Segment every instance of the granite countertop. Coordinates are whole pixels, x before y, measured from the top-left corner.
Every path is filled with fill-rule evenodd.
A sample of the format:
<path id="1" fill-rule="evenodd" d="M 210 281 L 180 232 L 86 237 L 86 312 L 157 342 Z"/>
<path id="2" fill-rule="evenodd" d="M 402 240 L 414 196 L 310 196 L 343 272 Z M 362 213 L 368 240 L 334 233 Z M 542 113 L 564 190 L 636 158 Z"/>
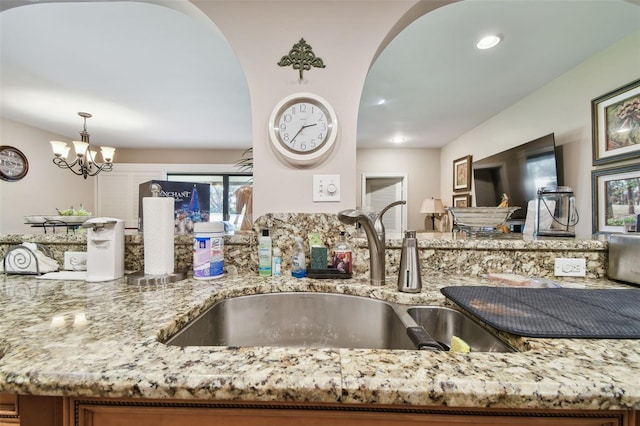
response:
<path id="1" fill-rule="evenodd" d="M 553 249 L 576 250 L 608 250 L 608 241 L 606 235 L 589 235 L 570 238 L 536 237 L 519 233 L 509 234 L 495 234 L 491 237 L 475 237 L 462 233 L 417 232 L 417 236 L 419 247 L 425 248 L 503 249 L 519 249 L 538 250 Z M 0 235 L 0 241 L 9 244 L 19 244 L 25 241 L 47 244 L 58 243 L 69 243 L 86 244 L 86 233 L 70 234 L 62 233 L 52 234 L 8 234 Z M 249 245 L 253 243 L 256 237 L 254 233 L 241 232 L 225 235 L 225 244 Z M 403 235 L 389 232 L 386 236 L 386 247 L 391 248 L 402 248 Z M 125 243 L 130 244 L 143 242 L 143 233 L 134 233 L 125 235 Z M 192 244 L 193 234 L 175 235 L 175 244 Z M 360 247 L 367 247 L 368 243 L 364 235 L 354 235 L 354 243 Z M 292 232 L 284 232 L 284 239 L 291 239 Z"/>
<path id="2" fill-rule="evenodd" d="M 0 276 L 0 391 L 28 394 L 105 397 L 330 402 L 466 407 L 595 409 L 640 409 L 640 340 L 529 339 L 512 336 L 511 343 L 526 351 L 514 353 L 459 353 L 416 351 L 250 347 L 243 348 L 167 346 L 157 340 L 169 336 L 217 300 L 248 294 L 289 291 L 307 291 L 343 293 L 409 304 L 447 304 L 439 289 L 449 285 L 487 285 L 486 278 L 439 276 L 424 277 L 422 292 L 414 295 L 397 292 L 390 277 L 386 287 L 371 287 L 364 278 L 338 281 L 231 275 L 212 281 L 186 280 L 172 284 L 140 286 L 127 284 L 125 280 L 102 283 L 38 279 L 33 276 Z M 566 280 L 562 285 L 591 288 L 607 286 L 626 287 L 606 280 Z"/>

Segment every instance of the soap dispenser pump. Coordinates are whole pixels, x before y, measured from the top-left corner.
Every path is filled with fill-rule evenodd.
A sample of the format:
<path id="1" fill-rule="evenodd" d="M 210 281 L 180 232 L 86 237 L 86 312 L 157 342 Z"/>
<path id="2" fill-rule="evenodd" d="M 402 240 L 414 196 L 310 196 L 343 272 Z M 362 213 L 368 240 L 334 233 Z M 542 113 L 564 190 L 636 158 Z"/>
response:
<path id="1" fill-rule="evenodd" d="M 407 230 L 403 239 L 399 272 L 398 279 L 398 289 L 400 292 L 413 293 L 419 293 L 422 287 L 420 266 L 417 241 L 416 236 L 416 232 Z"/>

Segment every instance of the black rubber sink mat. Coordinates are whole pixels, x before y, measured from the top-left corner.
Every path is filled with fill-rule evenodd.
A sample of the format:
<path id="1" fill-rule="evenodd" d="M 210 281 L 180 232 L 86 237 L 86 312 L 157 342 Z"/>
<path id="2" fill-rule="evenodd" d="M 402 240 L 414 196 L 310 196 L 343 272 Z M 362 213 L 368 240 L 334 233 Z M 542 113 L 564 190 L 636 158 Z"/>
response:
<path id="1" fill-rule="evenodd" d="M 448 298 L 487 324 L 499 330 L 518 335 L 530 337 L 559 338 L 640 338 L 640 289 L 596 289 L 592 290 L 561 288 L 514 288 L 471 286 L 453 286 L 444 288 L 440 291 Z"/>

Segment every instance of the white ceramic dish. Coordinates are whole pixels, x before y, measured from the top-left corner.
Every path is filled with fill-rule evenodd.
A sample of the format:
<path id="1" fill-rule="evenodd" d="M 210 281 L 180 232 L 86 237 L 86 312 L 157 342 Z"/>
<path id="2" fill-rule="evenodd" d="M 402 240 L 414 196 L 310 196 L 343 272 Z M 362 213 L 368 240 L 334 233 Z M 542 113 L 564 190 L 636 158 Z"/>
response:
<path id="1" fill-rule="evenodd" d="M 47 221 L 63 222 L 67 224 L 81 224 L 88 220 L 92 218 L 92 216 L 65 216 L 58 215 L 54 216 L 44 216 Z"/>
<path id="2" fill-rule="evenodd" d="M 453 216 L 455 224 L 459 226 L 477 228 L 495 228 L 505 223 L 517 209 L 521 207 L 510 206 L 510 207 L 447 207 Z"/>
<path id="3" fill-rule="evenodd" d="M 25 223 L 32 224 L 40 224 L 46 222 L 45 215 L 30 215 L 24 217 Z"/>

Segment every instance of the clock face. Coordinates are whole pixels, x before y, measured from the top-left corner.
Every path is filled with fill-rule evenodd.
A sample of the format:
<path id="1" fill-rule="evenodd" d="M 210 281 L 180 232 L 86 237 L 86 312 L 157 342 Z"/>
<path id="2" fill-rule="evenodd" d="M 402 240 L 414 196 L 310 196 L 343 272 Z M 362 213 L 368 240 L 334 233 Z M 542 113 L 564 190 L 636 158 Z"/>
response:
<path id="1" fill-rule="evenodd" d="M 28 162 L 25 155 L 19 149 L 9 146 L 0 146 L 0 179 L 7 181 L 16 181 L 21 179 L 28 173 Z"/>
<path id="2" fill-rule="evenodd" d="M 330 120 L 327 116 L 327 113 L 323 107 L 315 103 L 303 101 L 291 104 L 277 118 L 277 132 L 279 138 L 286 148 L 294 152 L 310 152 L 319 149 L 328 136 L 330 129 Z"/>
<path id="3" fill-rule="evenodd" d="M 295 164 L 306 165 L 319 160 L 329 153 L 336 139 L 337 127 L 337 121 L 335 113 L 328 103 L 319 96 L 307 93 L 298 93 L 285 98 L 275 108 L 270 119 L 270 140 L 277 151 L 286 160 Z"/>

